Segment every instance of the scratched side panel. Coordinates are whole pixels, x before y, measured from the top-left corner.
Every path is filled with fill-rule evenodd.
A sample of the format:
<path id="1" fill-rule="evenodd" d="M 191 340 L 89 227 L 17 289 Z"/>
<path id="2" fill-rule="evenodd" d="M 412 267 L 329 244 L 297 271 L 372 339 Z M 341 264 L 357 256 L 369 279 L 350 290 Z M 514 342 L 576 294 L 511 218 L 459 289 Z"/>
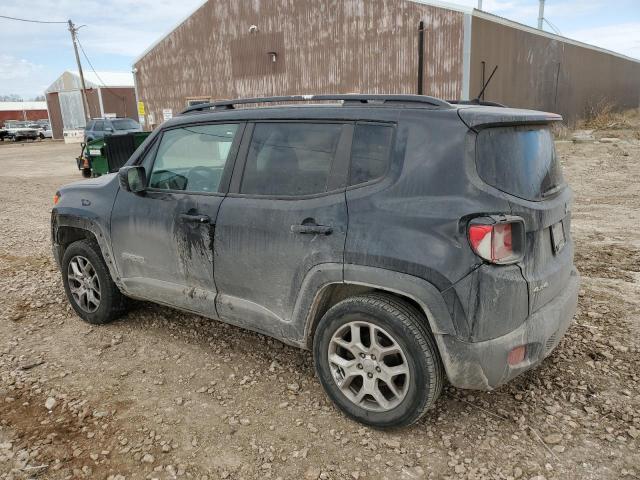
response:
<path id="1" fill-rule="evenodd" d="M 161 121 L 163 108 L 172 108 L 175 113 L 185 107 L 187 97 L 229 98 L 251 96 L 309 93 L 416 93 L 418 65 L 418 23 L 425 21 L 424 90 L 426 94 L 447 98 L 459 98 L 462 85 L 463 13 L 407 1 L 385 0 L 320 0 L 309 2 L 290 0 L 216 0 L 207 3 L 136 63 L 139 95 L 158 125 Z M 248 32 L 251 25 L 259 27 L 257 33 Z M 275 64 L 269 52 L 277 53 Z"/>

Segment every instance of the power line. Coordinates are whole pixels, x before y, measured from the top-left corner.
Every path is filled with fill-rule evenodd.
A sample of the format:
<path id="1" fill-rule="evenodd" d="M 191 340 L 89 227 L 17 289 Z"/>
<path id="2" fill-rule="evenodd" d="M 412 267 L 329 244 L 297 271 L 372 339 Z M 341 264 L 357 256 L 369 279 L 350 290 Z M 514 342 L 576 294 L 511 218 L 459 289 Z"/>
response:
<path id="1" fill-rule="evenodd" d="M 48 24 L 66 24 L 69 22 L 65 21 L 47 21 L 28 19 L 13 17 L 2 15 L 0 15 L 0 19 L 1 18 L 18 21 L 33 23 Z"/>
<path id="2" fill-rule="evenodd" d="M 561 31 L 550 21 L 546 18 L 544 18 L 543 21 L 547 23 L 554 31 L 556 34 L 561 35 L 562 35 Z"/>
<path id="3" fill-rule="evenodd" d="M 104 82 L 95 69 L 93 65 L 87 55 L 78 37 L 76 37 L 77 42 L 82 52 L 84 57 L 95 75 L 104 88 L 108 91 L 113 95 L 119 98 L 124 102 L 126 97 L 116 94 L 113 90 L 106 86 L 105 82 Z"/>

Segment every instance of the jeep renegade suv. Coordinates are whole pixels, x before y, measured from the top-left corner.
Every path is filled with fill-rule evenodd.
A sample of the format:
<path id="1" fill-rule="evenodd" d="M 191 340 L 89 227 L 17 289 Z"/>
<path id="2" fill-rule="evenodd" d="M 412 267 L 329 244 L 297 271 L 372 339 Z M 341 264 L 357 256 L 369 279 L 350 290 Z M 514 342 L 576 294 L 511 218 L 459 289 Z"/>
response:
<path id="1" fill-rule="evenodd" d="M 81 318 L 93 324 L 107 323 L 125 312 L 127 297 L 151 301 L 247 328 L 313 351 L 317 374 L 328 396 L 350 417 L 380 428 L 414 423 L 436 401 L 446 378 L 454 387 L 486 390 L 495 388 L 542 361 L 558 343 L 571 322 L 576 307 L 578 286 L 570 234 L 571 193 L 562 176 L 549 126 L 562 117 L 541 112 L 447 102 L 430 97 L 406 95 L 323 95 L 248 99 L 193 106 L 161 126 L 140 146 L 120 172 L 75 183 L 58 190 L 52 214 L 53 251 L 59 264 L 68 300 Z M 234 105 L 253 103 L 263 106 L 234 109 Z M 282 102 L 317 102 L 293 106 Z"/>

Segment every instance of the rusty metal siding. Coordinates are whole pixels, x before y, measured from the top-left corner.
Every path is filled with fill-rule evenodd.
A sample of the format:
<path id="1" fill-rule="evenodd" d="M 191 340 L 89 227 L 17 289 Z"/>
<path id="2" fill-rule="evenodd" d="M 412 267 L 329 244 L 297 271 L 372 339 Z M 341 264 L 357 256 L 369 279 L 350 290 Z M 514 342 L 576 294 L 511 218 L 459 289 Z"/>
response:
<path id="1" fill-rule="evenodd" d="M 135 64 L 139 98 L 144 101 L 147 112 L 152 112 L 156 125 L 162 118 L 162 109 L 171 108 L 175 113 L 185 107 L 187 98 L 204 96 L 215 99 L 267 95 L 364 92 L 369 93 L 415 93 L 417 89 L 418 23 L 425 21 L 425 66 L 424 93 L 446 98 L 459 98 L 462 86 L 463 13 L 408 1 L 386 0 L 317 0 L 309 3 L 292 0 L 217 0 L 208 2 L 146 54 Z M 277 51 L 276 65 L 272 65 L 271 51 Z M 249 33 L 250 25 L 258 26 L 258 32 Z"/>
<path id="2" fill-rule="evenodd" d="M 101 117 L 100 105 L 100 101 L 98 95 L 98 90 L 89 88 L 85 90 L 89 110 L 89 114 L 91 118 L 97 118 Z"/>
<path id="3" fill-rule="evenodd" d="M 601 51 L 580 46 L 564 41 L 474 16 L 472 22 L 472 42 L 470 68 L 470 96 L 476 96 L 482 87 L 482 62 L 486 62 L 486 76 L 489 76 L 495 65 L 500 66 L 485 93 L 485 99 L 516 107 L 529 108 L 559 113 L 570 123 L 584 116 L 586 108 L 599 102 L 610 102 L 620 109 L 637 108 L 640 104 L 640 63 Z"/>
<path id="4" fill-rule="evenodd" d="M 120 117 L 128 117 L 137 121 L 138 117 L 135 96 L 135 90 L 131 88 L 104 87 L 99 90 L 102 96 L 103 109 L 105 114 L 110 113 L 114 113 Z"/>
<path id="5" fill-rule="evenodd" d="M 46 93 L 47 108 L 49 112 L 50 125 L 52 130 L 52 135 L 54 139 L 63 139 L 63 122 L 61 109 L 57 92 L 52 92 L 50 93 Z"/>

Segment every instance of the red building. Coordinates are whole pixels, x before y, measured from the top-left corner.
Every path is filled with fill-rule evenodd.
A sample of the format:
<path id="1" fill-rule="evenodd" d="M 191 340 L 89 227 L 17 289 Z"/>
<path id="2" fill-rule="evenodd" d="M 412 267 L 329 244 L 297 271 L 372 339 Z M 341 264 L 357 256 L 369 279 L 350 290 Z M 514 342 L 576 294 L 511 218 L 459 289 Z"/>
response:
<path id="1" fill-rule="evenodd" d="M 49 118 L 46 102 L 42 101 L 32 101 L 28 102 L 0 102 L 0 126 L 9 120 L 25 121 L 30 120 L 35 121 Z"/>

